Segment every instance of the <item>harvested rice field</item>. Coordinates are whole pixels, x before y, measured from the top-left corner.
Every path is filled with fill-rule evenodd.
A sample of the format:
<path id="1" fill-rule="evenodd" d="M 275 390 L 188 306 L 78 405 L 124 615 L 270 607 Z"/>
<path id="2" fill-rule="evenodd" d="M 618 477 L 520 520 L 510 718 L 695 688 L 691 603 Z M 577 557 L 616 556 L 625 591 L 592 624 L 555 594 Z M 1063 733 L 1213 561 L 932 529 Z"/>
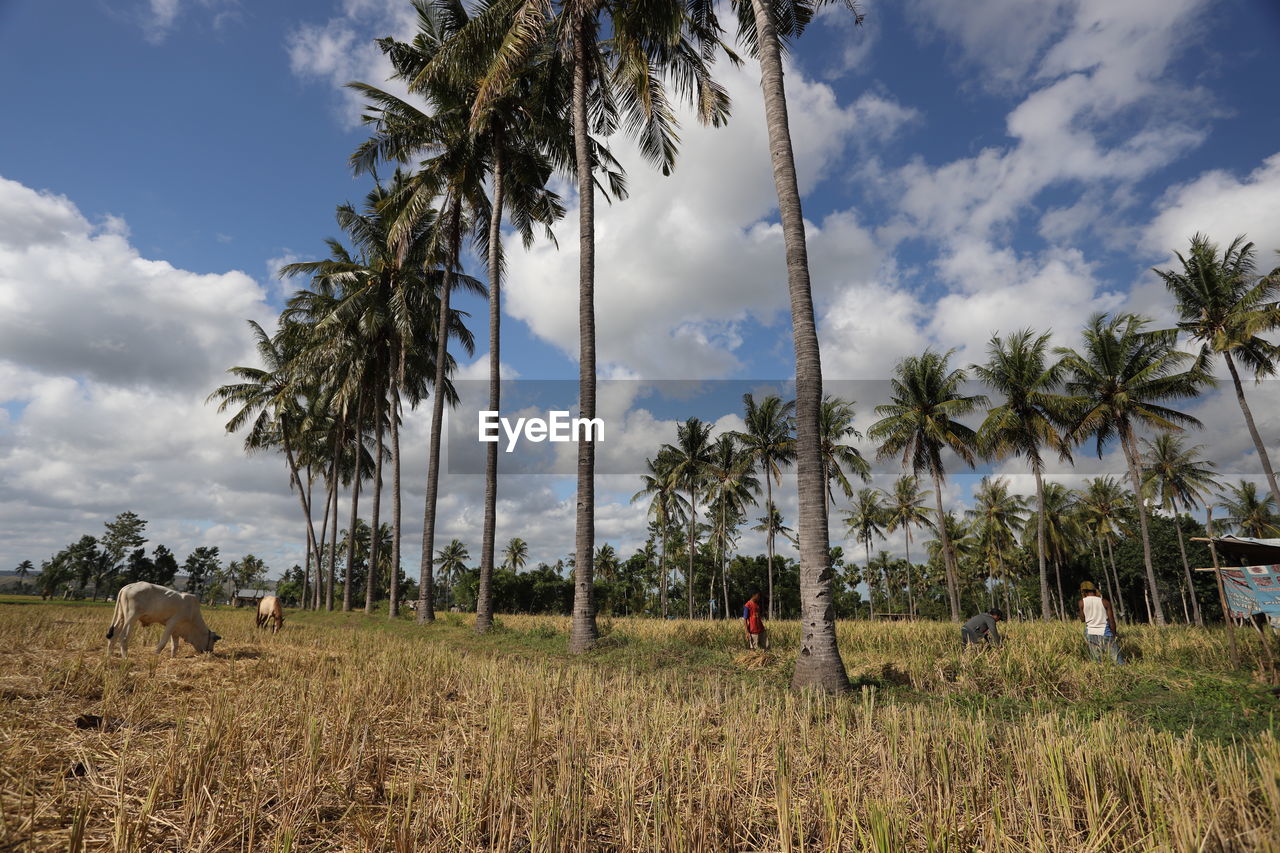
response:
<path id="1" fill-rule="evenodd" d="M 1231 668 L 1224 633 L 1175 627 L 1125 632 L 1126 667 L 1088 663 L 1075 624 L 1012 623 L 1006 649 L 961 654 L 952 624 L 841 624 L 841 648 L 857 690 L 840 698 L 794 694 L 786 689 L 799 626 L 777 622 L 770 651 L 746 652 L 738 623 L 603 619 L 600 648 L 577 659 L 566 655 L 567 618 L 503 616 L 492 635 L 475 637 L 466 614 L 448 614 L 429 627 L 355 614 L 289 613 L 279 635 L 256 631 L 249 610 L 205 608 L 206 622 L 224 638 L 210 656 L 183 645 L 176 660 L 150 653 L 160 627 L 140 630 L 128 662 L 104 655 L 111 605 L 0 602 L 0 850 L 7 851 L 985 851 L 1280 850 L 1280 700 L 1265 678 L 1257 635 L 1239 634 L 1246 661 Z"/>

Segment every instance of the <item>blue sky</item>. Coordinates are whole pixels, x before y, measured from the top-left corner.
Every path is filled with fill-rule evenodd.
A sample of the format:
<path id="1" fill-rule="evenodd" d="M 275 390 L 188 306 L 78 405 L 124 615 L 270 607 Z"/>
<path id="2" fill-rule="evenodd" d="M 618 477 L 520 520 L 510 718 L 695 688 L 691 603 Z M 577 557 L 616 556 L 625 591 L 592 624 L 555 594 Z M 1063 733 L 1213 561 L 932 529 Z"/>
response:
<path id="1" fill-rule="evenodd" d="M 300 558 L 298 511 L 278 459 L 244 457 L 204 399 L 230 365 L 251 360 L 245 319 L 269 323 L 289 290 L 271 275 L 281 262 L 321 256 L 337 203 L 362 199 L 369 181 L 351 176 L 345 159 L 363 137 L 347 80 L 381 83 L 387 70 L 371 39 L 413 32 L 408 3 L 371 0 L 254 4 L 224 0 L 100 0 L 69 4 L 0 2 L 0 114 L 7 116 L 0 146 L 0 567 L 42 558 L 126 508 L 151 518 L 153 537 L 180 552 L 215 543 L 231 556 L 254 550 L 278 570 Z M 883 379 L 900 356 L 931 346 L 957 349 L 957 363 L 977 360 L 990 333 L 1031 324 L 1067 345 L 1093 310 L 1139 310 L 1167 320 L 1169 307 L 1149 267 L 1166 264 L 1196 229 L 1223 241 L 1247 232 L 1268 268 L 1280 257 L 1280 114 L 1276 102 L 1280 9 L 1265 0 L 973 0 L 959 16 L 946 0 L 867 3 L 867 24 L 856 31 L 839 5 L 824 12 L 795 50 L 787 81 L 810 241 L 825 369 L 833 379 Z M 685 120 L 682 156 L 673 177 L 662 179 L 619 143 L 634 191 L 630 201 L 599 207 L 598 300 L 603 377 L 626 379 L 777 380 L 792 372 L 782 261 L 754 66 L 719 71 L 736 102 L 729 128 L 712 131 Z M 562 248 L 511 249 L 503 369 L 522 380 L 576 377 L 576 199 L 561 180 L 571 214 L 557 230 Z M 500 539 L 521 534 L 543 559 L 567 553 L 573 543 L 570 481 L 511 477 L 500 511 Z M 674 414 L 620 393 L 609 411 L 624 438 L 607 451 L 620 471 L 674 436 Z M 612 474 L 601 481 L 599 539 L 632 548 L 643 533 L 643 509 L 627 502 L 635 483 Z M 1251 450 L 1231 406 L 1205 402 L 1203 441 L 1222 467 L 1248 472 Z M 478 549 L 479 488 L 472 477 L 447 483 L 442 527 Z M 1264 435 L 1280 433 L 1280 404 L 1265 386 L 1254 392 Z M 410 473 L 422 465 L 424 423 L 408 423 Z M 964 501 L 973 477 L 954 477 L 949 498 Z M 408 491 L 406 516 L 420 515 L 421 486 Z M 1082 462 L 1082 473 L 1114 472 L 1115 461 Z M 872 401 L 859 400 L 860 424 L 869 425 Z M 483 351 L 463 375 L 484 376 Z M 411 567 L 418 533 L 405 536 Z"/>

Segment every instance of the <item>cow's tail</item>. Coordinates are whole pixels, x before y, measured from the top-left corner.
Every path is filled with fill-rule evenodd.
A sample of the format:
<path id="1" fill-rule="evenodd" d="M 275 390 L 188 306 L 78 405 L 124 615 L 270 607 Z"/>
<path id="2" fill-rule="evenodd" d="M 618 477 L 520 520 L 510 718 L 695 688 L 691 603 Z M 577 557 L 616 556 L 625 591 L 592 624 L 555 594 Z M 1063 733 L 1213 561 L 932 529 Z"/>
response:
<path id="1" fill-rule="evenodd" d="M 117 594 L 113 616 L 113 621 L 105 637 L 109 640 L 113 638 L 116 631 L 117 627 L 121 627 L 122 619 L 123 597 Z"/>

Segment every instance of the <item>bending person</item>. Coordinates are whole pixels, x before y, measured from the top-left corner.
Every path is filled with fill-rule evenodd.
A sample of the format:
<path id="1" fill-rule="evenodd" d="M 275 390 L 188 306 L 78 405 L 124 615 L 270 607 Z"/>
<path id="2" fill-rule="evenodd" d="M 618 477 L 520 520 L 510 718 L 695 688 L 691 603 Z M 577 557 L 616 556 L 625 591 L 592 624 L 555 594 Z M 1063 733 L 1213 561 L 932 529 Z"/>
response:
<path id="1" fill-rule="evenodd" d="M 967 649 L 971 644 L 976 645 L 984 643 L 997 647 L 1001 646 L 1002 640 L 999 634 L 996 623 L 1003 619 L 1003 612 L 996 607 L 987 612 L 978 614 L 966 622 L 961 629 L 962 644 Z"/>

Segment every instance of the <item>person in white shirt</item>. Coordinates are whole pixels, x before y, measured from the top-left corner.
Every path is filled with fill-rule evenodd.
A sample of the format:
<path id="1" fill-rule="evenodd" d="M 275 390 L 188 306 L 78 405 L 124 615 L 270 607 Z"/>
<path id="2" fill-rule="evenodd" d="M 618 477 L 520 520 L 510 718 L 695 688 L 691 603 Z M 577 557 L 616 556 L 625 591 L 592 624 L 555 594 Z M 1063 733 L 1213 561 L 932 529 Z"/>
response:
<path id="1" fill-rule="evenodd" d="M 1104 652 L 1110 655 L 1113 661 L 1118 664 L 1124 663 L 1119 647 L 1114 615 L 1111 604 L 1108 600 L 1102 597 L 1093 583 L 1085 580 L 1081 585 L 1080 615 L 1085 624 L 1085 638 L 1091 658 L 1095 661 L 1101 660 Z"/>

